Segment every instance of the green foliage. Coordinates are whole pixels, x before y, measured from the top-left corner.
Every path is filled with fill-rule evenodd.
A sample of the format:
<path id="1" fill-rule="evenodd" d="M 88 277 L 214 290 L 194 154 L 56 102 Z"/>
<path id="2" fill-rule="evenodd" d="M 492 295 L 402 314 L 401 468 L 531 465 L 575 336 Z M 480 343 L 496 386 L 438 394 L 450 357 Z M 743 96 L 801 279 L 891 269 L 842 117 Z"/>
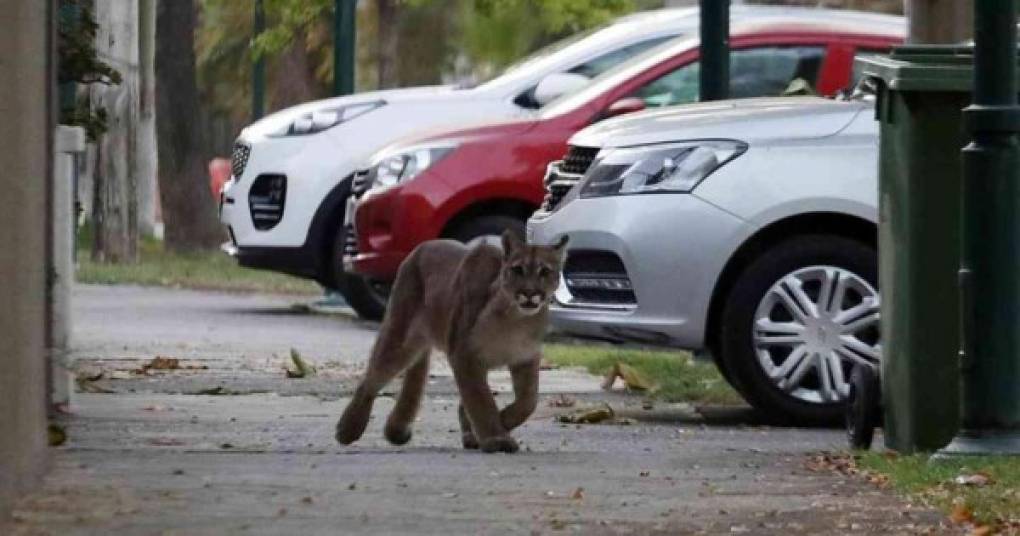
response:
<path id="1" fill-rule="evenodd" d="M 603 24 L 622 14 L 633 11 L 636 7 L 634 0 L 465 0 L 461 15 L 463 30 L 460 43 L 467 54 L 476 63 L 494 70 L 503 67 L 545 44 L 574 33 Z"/>
<path id="2" fill-rule="evenodd" d="M 123 81 L 120 73 L 108 64 L 98 58 L 95 43 L 98 28 L 90 2 L 83 0 L 60 0 L 58 28 L 58 81 L 67 95 L 60 111 L 60 122 L 63 124 L 83 126 L 90 140 L 95 140 L 107 130 L 107 112 L 101 108 L 92 109 L 87 96 L 77 97 L 77 85 L 101 84 L 106 85 L 118 85 Z"/>

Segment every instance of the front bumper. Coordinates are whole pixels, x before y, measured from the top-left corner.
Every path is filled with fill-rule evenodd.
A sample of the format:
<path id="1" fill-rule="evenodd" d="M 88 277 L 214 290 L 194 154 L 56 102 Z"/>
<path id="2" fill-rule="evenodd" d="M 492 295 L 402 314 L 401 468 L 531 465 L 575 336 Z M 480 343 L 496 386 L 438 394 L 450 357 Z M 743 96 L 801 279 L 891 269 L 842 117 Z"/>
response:
<path id="1" fill-rule="evenodd" d="M 528 221 L 528 241 L 538 245 L 549 245 L 569 234 L 568 265 L 573 253 L 608 253 L 620 259 L 634 297 L 633 303 L 611 303 L 575 296 L 563 279 L 551 309 L 551 321 L 558 330 L 578 336 L 614 340 L 625 340 L 695 349 L 704 347 L 708 312 L 715 284 L 727 261 L 744 238 L 753 232 L 747 223 L 691 194 L 649 194 L 573 200 L 551 213 Z"/>
<path id="2" fill-rule="evenodd" d="M 393 187 L 369 190 L 356 199 L 351 199 L 347 208 L 345 230 L 352 236 L 345 241 L 344 266 L 346 270 L 380 281 L 394 281 L 401 262 L 422 242 L 440 237 L 445 220 L 440 207 L 449 200 L 453 190 L 429 170 L 411 180 Z"/>
<path id="3" fill-rule="evenodd" d="M 220 221 L 231 230 L 232 239 L 239 248 L 297 248 L 305 245 L 316 213 L 325 198 L 348 176 L 353 172 L 358 162 L 355 155 L 346 155 L 339 151 L 334 139 L 327 134 L 288 138 L 247 138 L 242 134 L 235 149 L 231 179 L 224 185 L 221 195 Z M 270 185 L 275 186 L 282 185 L 282 189 L 267 190 Z"/>

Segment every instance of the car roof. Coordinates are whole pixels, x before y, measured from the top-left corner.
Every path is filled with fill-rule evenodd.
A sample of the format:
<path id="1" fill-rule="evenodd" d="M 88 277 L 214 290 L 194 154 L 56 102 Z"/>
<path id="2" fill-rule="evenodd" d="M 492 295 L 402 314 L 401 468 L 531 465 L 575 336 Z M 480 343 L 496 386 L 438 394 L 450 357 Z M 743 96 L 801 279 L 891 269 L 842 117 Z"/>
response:
<path id="1" fill-rule="evenodd" d="M 905 33 L 905 20 L 901 17 L 891 17 L 902 23 L 902 27 L 895 24 L 877 25 L 869 24 L 856 16 L 806 19 L 798 14 L 775 16 L 734 24 L 730 32 L 731 38 L 752 37 L 757 35 L 798 34 L 824 34 L 886 37 L 890 39 L 901 39 Z M 594 79 L 591 84 L 584 88 L 550 103 L 542 112 L 544 117 L 556 116 L 581 106 L 621 83 L 657 65 L 698 47 L 701 41 L 695 35 L 671 41 L 634 58 Z"/>

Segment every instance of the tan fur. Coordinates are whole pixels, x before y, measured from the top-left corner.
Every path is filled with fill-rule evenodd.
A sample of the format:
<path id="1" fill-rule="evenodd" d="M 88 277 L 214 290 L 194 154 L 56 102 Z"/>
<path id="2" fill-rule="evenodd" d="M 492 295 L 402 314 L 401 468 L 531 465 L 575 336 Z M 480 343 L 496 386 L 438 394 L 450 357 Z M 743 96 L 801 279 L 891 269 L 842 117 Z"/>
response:
<path id="1" fill-rule="evenodd" d="M 434 348 L 447 354 L 462 401 L 459 412 L 464 447 L 491 452 L 516 452 L 518 445 L 508 432 L 525 422 L 537 405 L 541 339 L 547 327 L 548 303 L 557 286 L 566 238 L 554 247 L 526 246 L 517 236 L 509 232 L 503 235 L 503 250 L 483 243 L 470 248 L 452 240 L 435 240 L 420 245 L 401 265 L 391 293 L 388 309 L 369 360 L 367 370 L 337 426 L 336 439 L 348 445 L 363 436 L 377 392 L 401 372 L 406 374 L 395 406 L 386 423 L 383 434 L 393 444 L 403 444 L 411 439 L 411 425 L 419 408 L 428 372 L 429 354 Z M 499 411 L 486 379 L 489 370 L 506 366 L 511 372 L 516 401 Z"/>

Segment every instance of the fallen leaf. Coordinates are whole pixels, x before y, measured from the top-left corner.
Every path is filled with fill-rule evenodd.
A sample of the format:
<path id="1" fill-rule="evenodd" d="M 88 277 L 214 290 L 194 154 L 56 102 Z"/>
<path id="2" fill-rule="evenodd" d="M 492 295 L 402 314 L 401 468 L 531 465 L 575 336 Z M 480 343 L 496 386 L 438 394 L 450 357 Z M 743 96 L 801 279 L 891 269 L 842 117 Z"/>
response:
<path id="1" fill-rule="evenodd" d="M 104 370 L 97 368 L 85 368 L 78 371 L 76 375 L 76 380 L 80 382 L 86 381 L 87 382 L 93 382 L 102 379 L 104 375 Z"/>
<path id="2" fill-rule="evenodd" d="M 223 386 L 219 386 L 200 390 L 197 394 L 202 395 L 227 395 L 232 393 L 228 389 Z"/>
<path id="3" fill-rule="evenodd" d="M 614 418 L 614 412 L 608 404 L 603 404 L 602 406 L 591 408 L 583 408 L 570 413 L 559 415 L 557 418 L 559 422 L 577 424 L 592 424 L 601 422 L 610 419 Z"/>
<path id="4" fill-rule="evenodd" d="M 581 487 L 577 487 L 573 493 L 572 492 L 571 498 L 575 500 L 582 500 L 584 497 L 584 489 Z"/>
<path id="5" fill-rule="evenodd" d="M 970 533 L 970 536 L 987 536 L 992 534 L 992 527 L 988 525 L 981 525 L 974 527 Z"/>
<path id="6" fill-rule="evenodd" d="M 609 390 L 613 388 L 617 378 L 622 378 L 626 389 L 645 391 L 653 391 L 656 387 L 655 383 L 650 380 L 642 373 L 633 367 L 625 363 L 616 362 L 606 375 L 602 385 L 602 389 Z"/>
<path id="7" fill-rule="evenodd" d="M 289 378 L 305 378 L 315 375 L 316 371 L 314 367 L 309 364 L 302 358 L 297 350 L 291 347 L 290 352 L 290 358 L 294 365 L 295 369 L 286 368 L 286 376 Z"/>
<path id="8" fill-rule="evenodd" d="M 973 513 L 965 504 L 955 504 L 949 517 L 952 522 L 956 524 L 973 521 Z"/>
<path id="9" fill-rule="evenodd" d="M 180 368 L 180 363 L 179 359 L 160 356 L 157 356 L 149 362 L 141 366 L 142 371 L 149 370 L 175 370 Z"/>
<path id="10" fill-rule="evenodd" d="M 961 474 L 954 479 L 954 483 L 959 485 L 980 487 L 994 483 L 990 474 L 978 472 L 980 473 L 968 474 Z"/>
<path id="11" fill-rule="evenodd" d="M 49 446 L 58 446 L 62 445 L 66 442 L 67 438 L 65 430 L 62 426 L 55 424 L 50 424 L 48 427 L 48 442 Z"/>
<path id="12" fill-rule="evenodd" d="M 301 502 L 305 504 L 313 504 L 314 501 L 312 497 L 308 496 L 301 498 Z"/>

